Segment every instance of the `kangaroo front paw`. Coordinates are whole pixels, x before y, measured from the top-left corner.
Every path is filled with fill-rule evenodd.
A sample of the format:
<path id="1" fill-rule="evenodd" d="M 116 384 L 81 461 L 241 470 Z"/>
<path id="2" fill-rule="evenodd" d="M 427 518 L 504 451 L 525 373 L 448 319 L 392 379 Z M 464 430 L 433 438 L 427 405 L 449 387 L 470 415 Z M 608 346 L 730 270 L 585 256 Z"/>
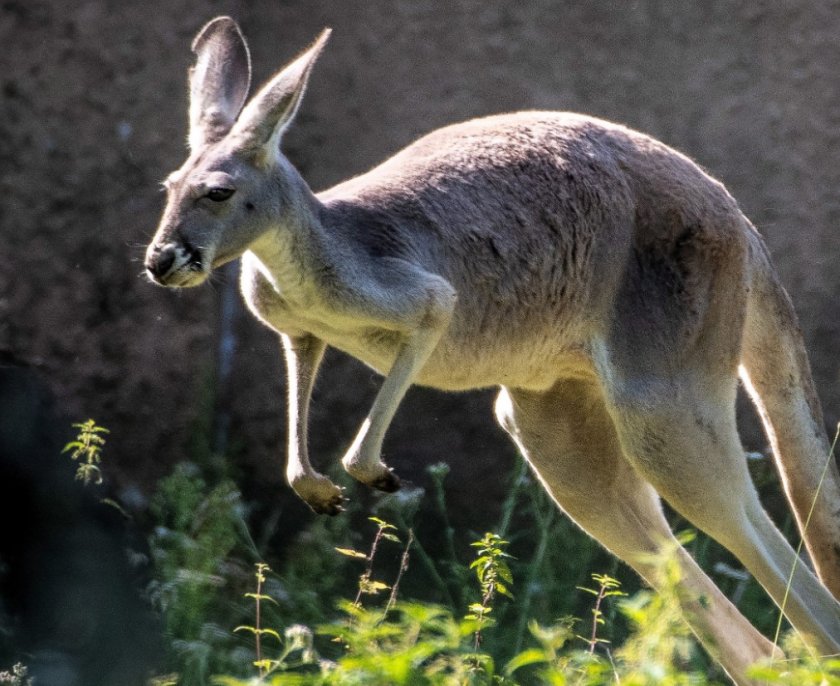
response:
<path id="1" fill-rule="evenodd" d="M 369 487 L 378 490 L 389 493 L 397 491 L 401 486 L 400 480 L 393 470 L 380 463 L 377 469 L 373 470 L 361 470 L 352 466 L 347 468 L 348 473 L 354 478 Z"/>
<path id="2" fill-rule="evenodd" d="M 392 470 L 379 459 L 379 449 L 373 450 L 357 441 L 347 453 L 341 461 L 348 474 L 358 481 L 372 488 L 389 493 L 398 490 L 400 486 L 400 480 Z"/>
<path id="3" fill-rule="evenodd" d="M 291 480 L 291 486 L 300 498 L 317 514 L 324 514 L 335 516 L 344 510 L 345 498 L 341 488 L 332 483 L 327 477 L 319 474 L 314 475 L 310 474 L 301 476 Z"/>
<path id="4" fill-rule="evenodd" d="M 343 495 L 339 494 L 322 503 L 321 501 L 315 502 L 305 501 L 315 514 L 325 514 L 331 516 L 335 516 L 344 511 L 344 504 L 346 500 Z"/>
<path id="5" fill-rule="evenodd" d="M 400 478 L 394 472 L 394 471 L 381 462 L 377 462 L 370 466 L 364 465 L 361 461 L 357 460 L 346 459 L 344 462 L 344 467 L 349 475 L 358 481 L 361 481 L 364 485 L 386 493 L 392 493 L 400 489 Z"/>
<path id="6" fill-rule="evenodd" d="M 391 493 L 399 490 L 401 486 L 401 482 L 398 476 L 390 468 L 386 468 L 385 472 L 367 485 L 373 488 L 387 493 Z"/>

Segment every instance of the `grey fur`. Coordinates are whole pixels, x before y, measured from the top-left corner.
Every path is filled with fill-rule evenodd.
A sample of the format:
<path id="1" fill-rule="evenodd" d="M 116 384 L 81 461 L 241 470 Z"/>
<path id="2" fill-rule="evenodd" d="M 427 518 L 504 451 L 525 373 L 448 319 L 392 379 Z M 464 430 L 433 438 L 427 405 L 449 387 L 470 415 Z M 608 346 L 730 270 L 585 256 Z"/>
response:
<path id="1" fill-rule="evenodd" d="M 495 414 L 559 505 L 584 528 L 656 586 L 661 582 L 649 556 L 675 543 L 661 512 L 659 496 L 729 548 L 781 605 L 792 566 L 796 566 L 785 612 L 824 654 L 840 651 L 840 574 L 840 490 L 833 462 L 818 495 L 816 486 L 830 450 L 795 315 L 759 236 L 725 189 L 679 152 L 625 127 L 578 114 L 527 111 L 471 121 L 434 131 L 366 174 L 315 195 L 278 148 L 297 109 L 312 67 L 329 33 L 277 75 L 232 119 L 249 76 L 246 46 L 231 19 L 216 19 L 200 33 L 197 67 L 191 88 L 192 155 L 168 180 L 168 205 L 146 258 L 150 277 L 167 287 L 201 284 L 214 267 L 242 255 L 242 289 L 252 313 L 282 335 L 289 374 L 289 482 L 316 512 L 340 511 L 342 492 L 309 464 L 306 443 L 308 397 L 326 344 L 347 351 L 386 376 L 373 407 L 342 462 L 353 477 L 385 491 L 399 487 L 398 479 L 380 460 L 381 441 L 403 395 L 413 382 L 450 390 L 502 386 Z M 762 414 L 800 527 L 815 500 L 814 516 L 804 536 L 823 584 L 805 568 L 763 511 L 748 476 L 735 426 L 734 401 L 739 369 Z M 677 550 L 687 591 L 683 600 L 687 622 L 738 684 L 754 683 L 745 673 L 750 662 L 774 652 L 681 548 Z"/>

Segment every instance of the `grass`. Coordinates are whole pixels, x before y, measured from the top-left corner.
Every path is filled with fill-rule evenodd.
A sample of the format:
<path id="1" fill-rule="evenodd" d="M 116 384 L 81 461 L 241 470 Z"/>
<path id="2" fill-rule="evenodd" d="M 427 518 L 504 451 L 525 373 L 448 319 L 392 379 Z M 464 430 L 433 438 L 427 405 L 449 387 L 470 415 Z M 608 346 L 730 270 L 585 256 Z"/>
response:
<path id="1" fill-rule="evenodd" d="M 352 510 L 340 518 L 315 520 L 272 571 L 248 532 L 247 507 L 234 484 L 221 473 L 214 458 L 208 466 L 184 462 L 160 483 L 149 510 L 154 522 L 149 538 L 154 577 L 146 592 L 164 622 L 167 671 L 148 682 L 154 686 L 357 685 L 485 685 L 573 684 L 579 686 L 712 685 L 726 681 L 700 650 L 681 617 L 677 597 L 680 588 L 679 567 L 669 554 L 658 560 L 665 588 L 659 593 L 635 589 L 624 581 L 627 572 L 575 528 L 531 480 L 524 465 L 516 468 L 495 529 L 472 542 L 473 555 L 467 558 L 448 517 L 445 464 L 430 467 L 430 494 L 417 490 L 380 499 L 377 517 L 368 517 L 367 535 L 352 525 L 362 514 Z M 789 660 L 755 666 L 755 676 L 769 684 L 840 685 L 840 660 L 815 658 L 793 635 L 782 640 Z M 105 430 L 91 421 L 77 425 L 79 437 L 65 448 L 85 471 L 80 480 L 96 484 L 100 479 Z M 739 593 L 748 616 L 754 605 L 766 613 L 767 598 L 757 599 L 736 568 L 719 579 Z M 419 531 L 428 531 L 428 513 L 418 516 L 420 504 L 431 502 L 439 526 L 437 542 L 429 549 Z M 708 564 L 716 558 L 715 545 L 698 536 L 691 545 L 696 556 Z M 0 673 L 0 683 L 29 684 L 25 666 L 16 664 L 15 671 Z M 577 546 L 575 556 L 561 550 Z"/>
<path id="2" fill-rule="evenodd" d="M 584 622 L 567 616 L 548 624 L 528 622 L 528 645 L 505 662 L 481 648 L 479 636 L 504 629 L 490 620 L 500 596 L 512 600 L 513 577 L 506 565 L 505 543 L 495 534 L 487 534 L 474 544 L 478 554 L 469 566 L 476 572 L 476 586 L 482 602 L 471 604 L 463 617 L 444 605 L 394 600 L 392 594 L 384 604 L 361 602 L 367 594 L 338 603 L 336 619 L 313 628 L 297 625 L 270 634 L 277 640 L 277 657 L 255 663 L 260 672 L 251 677 L 217 676 L 212 682 L 218 686 L 297 685 L 427 685 L 455 686 L 555 684 L 586 686 L 628 685 L 633 686 L 711 686 L 722 682 L 709 675 L 698 657 L 699 647 L 682 619 L 679 607 L 680 569 L 675 556 L 667 552 L 657 561 L 665 587 L 659 592 L 642 591 L 626 597 L 612 576 L 593 575 L 597 588 L 580 590 L 593 598 L 590 629 L 585 636 L 578 632 Z M 784 644 L 790 660 L 756 665 L 753 675 L 769 684 L 833 686 L 840 683 L 840 660 L 815 658 L 792 636 Z M 623 644 L 614 646 L 597 635 L 605 623 L 604 605 L 614 605 L 632 626 Z M 369 583 L 376 544 L 368 554 L 359 553 L 368 566 L 360 578 L 360 588 Z M 380 520 L 378 534 L 393 527 Z M 383 590 L 394 587 L 380 581 Z"/>

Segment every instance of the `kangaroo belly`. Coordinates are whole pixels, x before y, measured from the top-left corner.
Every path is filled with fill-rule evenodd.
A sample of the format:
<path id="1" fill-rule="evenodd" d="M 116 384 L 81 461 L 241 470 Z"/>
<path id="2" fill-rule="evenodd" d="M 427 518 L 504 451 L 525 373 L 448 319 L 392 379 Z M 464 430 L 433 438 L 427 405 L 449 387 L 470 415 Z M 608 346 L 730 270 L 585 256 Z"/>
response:
<path id="1" fill-rule="evenodd" d="M 446 390 L 457 391 L 501 385 L 516 388 L 534 390 L 545 390 L 550 387 L 560 378 L 589 378 L 595 373 L 584 345 L 558 345 L 557 341 L 544 340 L 521 343 L 514 341 L 494 341 L 479 352 L 472 346 L 459 352 L 457 347 L 444 340 L 416 379 L 418 384 Z"/>
<path id="2" fill-rule="evenodd" d="M 461 391 L 499 385 L 537 390 L 547 389 L 560 377 L 587 377 L 593 373 L 585 345 L 562 341 L 555 337 L 513 336 L 466 340 L 446 333 L 416 377 L 416 384 L 451 391 Z M 313 325 L 314 333 L 330 345 L 358 359 L 383 375 L 389 371 L 402 345 L 402 336 L 397 332 L 380 329 L 371 329 L 351 331 L 336 331 L 323 326 Z"/>
<path id="3" fill-rule="evenodd" d="M 417 384 L 454 391 L 501 385 L 519 388 L 545 389 L 562 376 L 586 376 L 592 373 L 585 345 L 586 335 L 580 303 L 565 302 L 556 307 L 518 300 L 516 307 L 508 308 L 476 301 L 465 287 L 449 326 L 416 379 Z M 264 323 L 277 332 L 293 336 L 311 334 L 362 362 L 382 374 L 388 374 L 404 342 L 404 335 L 397 330 L 364 324 L 360 319 L 341 314 L 316 302 L 298 303 L 284 299 L 252 257 L 245 257 L 242 270 L 242 292 L 249 309 Z"/>

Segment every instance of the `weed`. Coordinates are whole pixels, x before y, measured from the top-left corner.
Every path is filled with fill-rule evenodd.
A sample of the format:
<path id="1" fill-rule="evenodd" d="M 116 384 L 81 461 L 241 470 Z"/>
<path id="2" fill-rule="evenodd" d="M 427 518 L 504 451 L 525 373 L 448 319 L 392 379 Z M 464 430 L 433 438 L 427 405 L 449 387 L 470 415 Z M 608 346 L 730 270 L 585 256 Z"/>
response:
<path id="1" fill-rule="evenodd" d="M 254 600 L 255 621 L 253 625 L 241 625 L 235 628 L 234 632 L 245 631 L 254 635 L 256 660 L 252 663 L 258 670 L 258 678 L 261 684 L 268 677 L 277 672 L 284 672 L 314 663 L 318 660 L 314 648 L 312 631 L 303 625 L 294 625 L 287 628 L 282 636 L 273 629 L 263 626 L 261 609 L 264 602 L 277 603 L 274 599 L 262 592 L 266 579 L 266 574 L 271 571 L 266 563 L 256 563 L 256 593 L 246 593 L 245 597 Z M 262 642 L 263 636 L 273 637 L 281 648 L 276 658 L 264 657 Z M 222 685 L 239 682 L 235 679 L 223 676 L 214 678 L 214 683 Z"/>
<path id="2" fill-rule="evenodd" d="M 365 560 L 367 564 L 365 571 L 359 577 L 357 594 L 353 602 L 355 606 L 360 607 L 362 595 L 376 595 L 385 590 L 392 590 L 390 585 L 373 579 L 373 566 L 375 557 L 382 539 L 401 544 L 399 537 L 393 532 L 397 529 L 394 525 L 376 517 L 370 517 L 369 520 L 376 524 L 378 528 L 371 545 L 370 551 L 366 554 L 350 548 L 336 547 L 336 551 L 351 558 Z"/>
<path id="3" fill-rule="evenodd" d="M 784 686 L 840 686 L 840 656 L 817 657 L 795 632 L 789 632 L 781 643 L 787 659 L 783 660 L 775 659 L 764 661 L 750 669 L 749 674 L 754 679 Z"/>
<path id="4" fill-rule="evenodd" d="M 102 484 L 102 473 L 100 467 L 102 449 L 106 442 L 102 434 L 109 433 L 108 429 L 97 425 L 93 419 L 88 419 L 87 421 L 73 424 L 79 431 L 76 439 L 66 444 L 62 451 L 64 453 L 72 451 L 70 456 L 72 460 L 77 461 L 76 479 L 87 485 L 91 482 L 98 484 Z"/>
<path id="5" fill-rule="evenodd" d="M 161 481 L 151 501 L 150 510 L 157 524 L 149 542 L 156 577 L 149 587 L 151 600 L 163 616 L 169 654 L 169 664 L 179 671 L 178 686 L 205 685 L 210 673 L 224 669 L 235 662 L 229 634 L 221 625 L 230 614 L 223 591 L 234 569 L 229 558 L 244 528 L 242 507 L 239 493 L 230 481 L 223 481 L 212 487 L 205 481 L 196 465 L 181 462 L 172 474 Z"/>
<path id="6" fill-rule="evenodd" d="M 474 569 L 481 589 L 481 599 L 479 603 L 472 603 L 469 608 L 470 612 L 466 615 L 466 619 L 476 621 L 476 628 L 474 634 L 474 649 L 478 651 L 481 641 L 483 628 L 492 625 L 492 621 L 488 616 L 492 611 L 494 597 L 498 594 L 513 598 L 508 586 L 513 584 L 513 578 L 509 567 L 505 559 L 511 557 L 503 550 L 509 543 L 496 534 L 486 533 L 480 541 L 473 542 L 472 546 L 478 548 L 478 557 L 470 564 L 470 568 Z"/>
<path id="7" fill-rule="evenodd" d="M 266 572 L 271 570 L 266 563 L 259 562 L 255 564 L 256 591 L 252 593 L 246 593 L 244 597 L 253 599 L 255 607 L 255 621 L 254 626 L 246 625 L 241 625 L 235 628 L 233 632 L 248 631 L 254 635 L 256 660 L 253 664 L 258 668 L 260 678 L 264 677 L 272 667 L 272 661 L 262 658 L 262 635 L 274 636 L 280 642 L 280 636 L 275 630 L 261 627 L 261 610 L 263 602 L 277 603 L 270 596 L 262 593 L 263 585 L 266 580 Z"/>
<path id="8" fill-rule="evenodd" d="M 593 573 L 592 578 L 598 585 L 597 590 L 586 587 L 578 586 L 579 590 L 594 595 L 596 599 L 592 612 L 592 619 L 591 632 L 588 638 L 577 636 L 587 643 L 590 654 L 594 654 L 597 644 L 609 644 L 608 640 L 598 637 L 598 628 L 606 623 L 601 608 L 603 602 L 606 598 L 626 596 L 627 594 L 620 590 L 620 582 L 607 575 Z"/>

